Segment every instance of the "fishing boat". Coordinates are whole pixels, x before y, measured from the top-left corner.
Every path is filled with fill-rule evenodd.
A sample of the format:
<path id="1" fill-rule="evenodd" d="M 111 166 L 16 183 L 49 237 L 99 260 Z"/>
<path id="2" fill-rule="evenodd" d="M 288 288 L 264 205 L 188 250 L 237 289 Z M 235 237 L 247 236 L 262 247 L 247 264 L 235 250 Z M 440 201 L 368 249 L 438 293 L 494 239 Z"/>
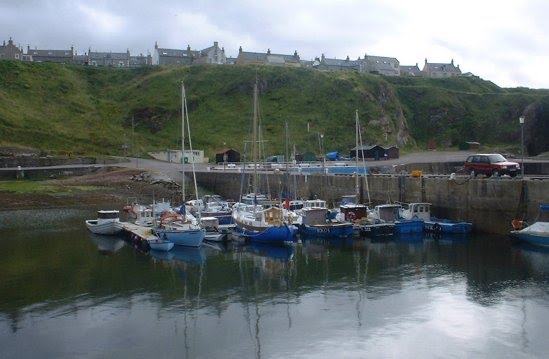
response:
<path id="1" fill-rule="evenodd" d="M 306 200 L 302 209 L 298 212 L 301 216 L 301 223 L 298 227 L 299 233 L 304 236 L 310 236 L 320 238 L 332 238 L 347 237 L 353 235 L 354 230 L 352 222 L 341 222 L 332 217 L 326 205 L 326 201 L 318 199 L 313 200 Z"/>
<path id="2" fill-rule="evenodd" d="M 390 223 L 394 224 L 394 234 L 399 235 L 418 233 L 424 233 L 424 220 L 420 218 L 405 219 L 400 216 L 401 205 L 397 203 L 390 203 L 388 204 L 383 204 L 375 206 L 368 214 L 368 218 L 371 223 Z"/>
<path id="3" fill-rule="evenodd" d="M 258 93 L 257 80 L 254 85 L 253 100 L 253 134 L 251 143 L 252 145 L 252 165 L 253 171 L 251 175 L 252 185 L 252 189 L 250 193 L 242 195 L 243 190 L 241 187 L 241 196 L 240 201 L 234 204 L 232 208 L 232 218 L 235 225 L 235 231 L 242 236 L 252 241 L 269 242 L 282 242 L 293 241 L 298 229 L 286 221 L 287 216 L 285 213 L 286 209 L 278 203 L 271 201 L 268 195 L 259 193 L 259 175 L 258 171 L 260 154 L 259 124 Z"/>
<path id="4" fill-rule="evenodd" d="M 228 231 L 220 227 L 219 219 L 216 217 L 200 217 L 200 223 L 202 228 L 206 230 L 205 240 L 215 242 L 219 242 L 227 239 L 227 233 Z"/>
<path id="5" fill-rule="evenodd" d="M 97 213 L 97 219 L 85 220 L 85 224 L 89 231 L 95 234 L 108 235 L 114 235 L 119 233 L 123 229 L 122 224 L 119 217 L 119 210 L 98 210 Z"/>
<path id="6" fill-rule="evenodd" d="M 424 231 L 441 234 L 466 234 L 472 232 L 472 223 L 463 221 L 433 217 L 430 210 L 431 204 L 418 202 L 419 203 L 400 203 L 401 206 L 399 215 L 403 218 L 408 220 L 416 218 L 424 220 Z"/>
<path id="7" fill-rule="evenodd" d="M 181 161 L 182 167 L 182 204 L 178 212 L 173 211 L 164 213 L 161 217 L 158 226 L 154 227 L 153 231 L 161 240 L 173 242 L 175 245 L 195 247 L 199 247 L 205 238 L 206 230 L 201 227 L 199 221 L 191 214 L 186 212 L 185 199 L 185 177 L 184 164 L 185 162 L 182 156 Z M 181 83 L 181 93 L 182 101 L 181 109 L 182 115 L 181 128 L 181 148 L 182 154 L 184 157 L 185 141 L 185 126 L 187 126 L 190 149 L 192 153 L 192 146 L 190 132 L 190 127 L 187 109 L 185 90 L 183 83 Z M 194 159 L 192 162 L 192 170 L 196 197 L 198 197 L 198 191 L 195 172 Z"/>
<path id="8" fill-rule="evenodd" d="M 549 204 L 540 204 L 538 215 L 533 224 L 529 225 L 523 221 L 517 220 L 518 219 L 513 220 L 512 224 L 515 229 L 510 232 L 513 237 L 525 242 L 535 245 L 545 246 L 549 246 Z"/>

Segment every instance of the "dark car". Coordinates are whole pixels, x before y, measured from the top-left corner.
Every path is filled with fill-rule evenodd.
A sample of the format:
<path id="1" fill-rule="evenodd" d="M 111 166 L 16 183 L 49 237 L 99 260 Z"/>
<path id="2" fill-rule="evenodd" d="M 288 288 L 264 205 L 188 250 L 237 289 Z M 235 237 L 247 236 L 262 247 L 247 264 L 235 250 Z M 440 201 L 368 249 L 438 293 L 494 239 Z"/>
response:
<path id="1" fill-rule="evenodd" d="M 500 154 L 476 154 L 468 157 L 464 165 L 464 169 L 466 173 L 470 173 L 473 177 L 479 174 L 484 174 L 488 177 L 494 175 L 494 176 L 507 175 L 515 177 L 520 169 L 519 163 L 507 161 L 505 157 Z"/>

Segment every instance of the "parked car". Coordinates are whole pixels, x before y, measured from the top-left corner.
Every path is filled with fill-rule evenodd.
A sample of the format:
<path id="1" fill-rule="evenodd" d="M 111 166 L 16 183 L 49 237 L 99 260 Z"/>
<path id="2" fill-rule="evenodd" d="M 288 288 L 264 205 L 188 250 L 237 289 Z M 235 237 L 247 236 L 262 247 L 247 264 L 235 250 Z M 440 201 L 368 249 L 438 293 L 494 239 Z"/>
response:
<path id="1" fill-rule="evenodd" d="M 516 162 L 507 161 L 505 157 L 500 154 L 475 154 L 467 157 L 464 167 L 465 172 L 475 176 L 478 174 L 484 174 L 489 177 L 492 176 L 508 175 L 514 178 L 520 170 L 520 165 Z"/>

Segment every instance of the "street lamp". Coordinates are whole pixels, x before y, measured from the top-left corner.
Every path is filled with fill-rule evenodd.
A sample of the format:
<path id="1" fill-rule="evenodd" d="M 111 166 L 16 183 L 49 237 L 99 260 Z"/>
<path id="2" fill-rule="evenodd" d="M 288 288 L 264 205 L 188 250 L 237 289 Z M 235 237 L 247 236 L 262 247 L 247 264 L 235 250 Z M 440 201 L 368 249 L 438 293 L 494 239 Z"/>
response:
<path id="1" fill-rule="evenodd" d="M 320 149 L 322 157 L 322 167 L 323 173 L 325 170 L 325 163 L 324 165 L 325 158 L 323 142 L 324 134 L 320 134 Z"/>
<path id="2" fill-rule="evenodd" d="M 525 118 L 524 116 L 520 116 L 519 118 L 519 122 L 521 127 L 521 176 L 523 179 L 524 175 L 524 124 Z"/>

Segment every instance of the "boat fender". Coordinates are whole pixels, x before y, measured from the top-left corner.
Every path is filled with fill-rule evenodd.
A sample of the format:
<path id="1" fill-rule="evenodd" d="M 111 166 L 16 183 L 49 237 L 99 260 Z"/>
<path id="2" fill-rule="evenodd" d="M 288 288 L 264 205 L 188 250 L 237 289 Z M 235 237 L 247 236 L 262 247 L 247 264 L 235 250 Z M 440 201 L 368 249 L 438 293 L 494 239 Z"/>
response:
<path id="1" fill-rule="evenodd" d="M 511 223 L 514 230 L 519 230 L 523 228 L 523 226 L 524 222 L 518 219 L 513 219 Z"/>
<path id="2" fill-rule="evenodd" d="M 442 229 L 439 223 L 435 223 L 433 226 L 433 231 L 438 234 L 440 234 L 442 230 Z"/>

